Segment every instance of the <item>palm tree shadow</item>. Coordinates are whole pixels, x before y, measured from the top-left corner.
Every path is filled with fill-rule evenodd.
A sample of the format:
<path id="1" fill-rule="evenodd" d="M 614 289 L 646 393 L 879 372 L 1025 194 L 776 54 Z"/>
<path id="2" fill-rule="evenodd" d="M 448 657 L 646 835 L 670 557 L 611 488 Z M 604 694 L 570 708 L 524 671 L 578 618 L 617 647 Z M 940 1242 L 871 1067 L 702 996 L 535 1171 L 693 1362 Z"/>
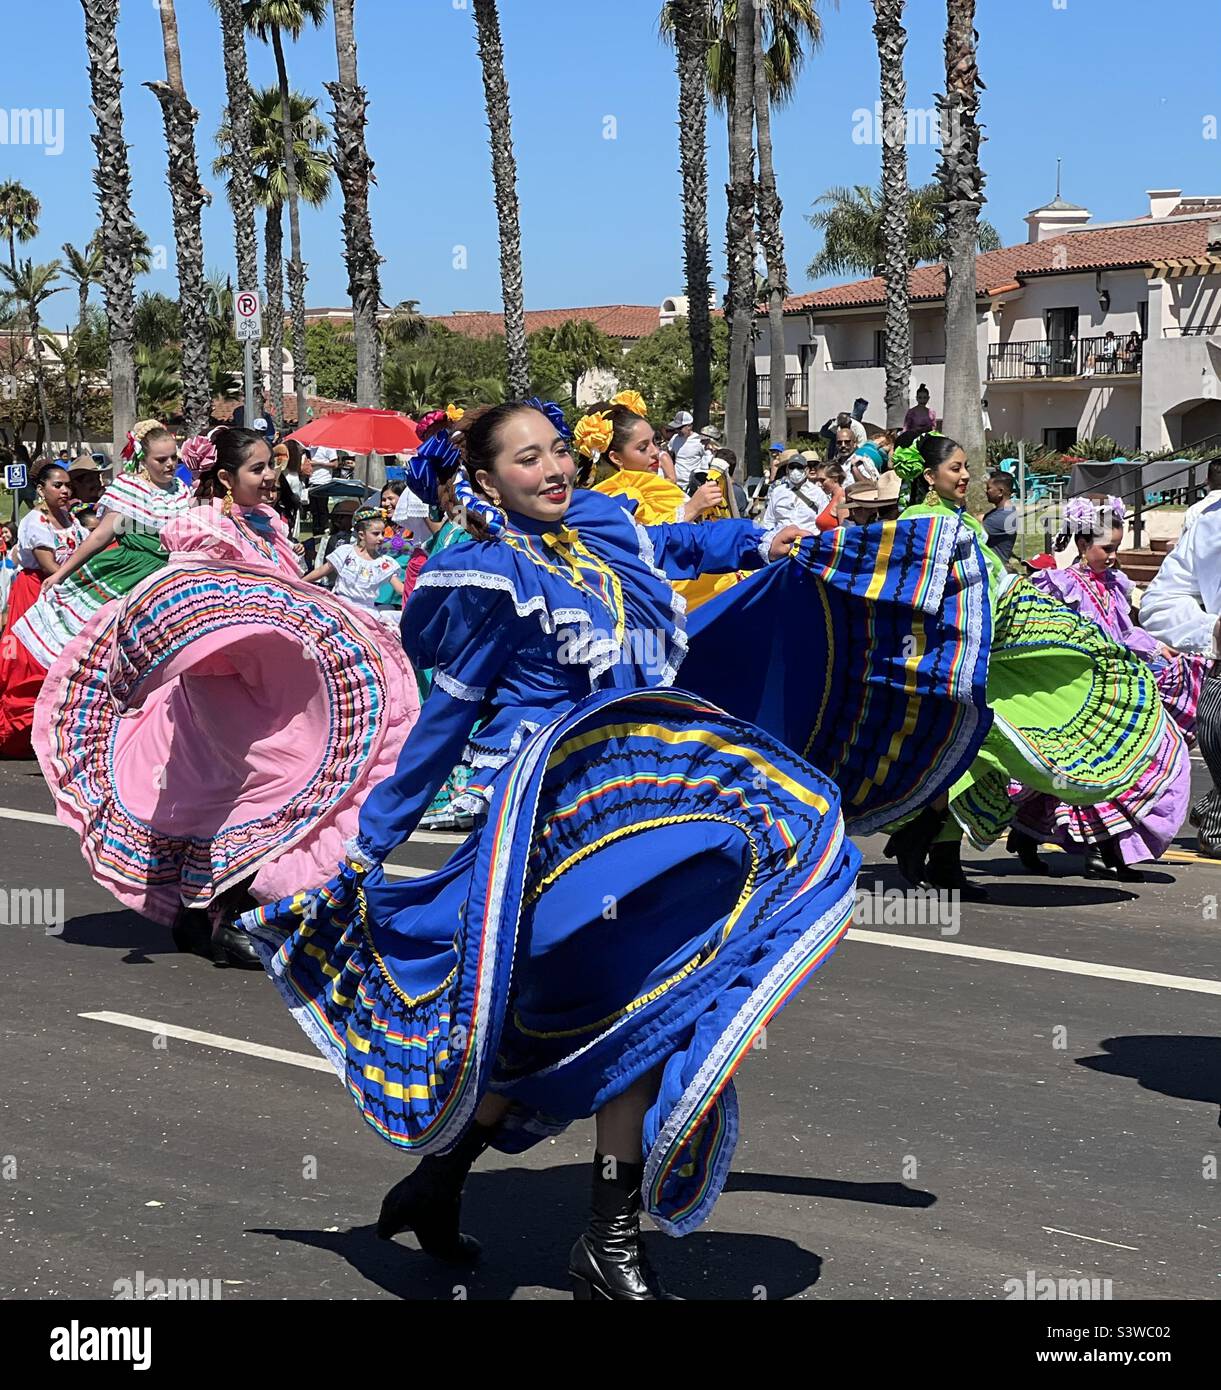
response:
<path id="1" fill-rule="evenodd" d="M 1076 1059 L 1076 1064 L 1101 1073 L 1132 1078 L 1143 1088 L 1173 1097 L 1218 1106 L 1218 1125 L 1221 1121 L 1221 1038 L 1205 1036 L 1181 1036 L 1149 1035 L 1106 1038 L 1100 1044 L 1103 1054 Z"/>
<path id="2" fill-rule="evenodd" d="M 517 1167 L 471 1174 L 463 1198 L 463 1226 L 483 1243 L 484 1257 L 472 1271 L 444 1266 L 417 1251 L 410 1235 L 393 1242 L 379 1241 L 373 1224 L 336 1232 L 280 1228 L 248 1228 L 249 1232 L 312 1247 L 340 1256 L 366 1280 L 405 1300 L 507 1300 L 520 1290 L 539 1288 L 567 1292 L 567 1254 L 583 1223 L 588 1200 L 589 1167 L 581 1163 L 539 1170 Z M 755 1234 L 697 1232 L 681 1240 L 668 1240 L 654 1230 L 648 1237 L 650 1258 L 670 1289 L 691 1300 L 787 1299 L 809 1290 L 821 1275 L 822 1259 L 788 1239 Z M 740 1190 L 806 1191 L 790 1184 L 802 1181 L 764 1175 L 769 1187 L 758 1187 L 758 1179 L 745 1174 L 734 1186 Z"/>
<path id="3" fill-rule="evenodd" d="M 127 964 L 144 965 L 153 964 L 156 956 L 177 954 L 169 929 L 129 910 L 117 910 L 78 916 L 66 922 L 59 939 L 71 944 L 127 950 L 122 962 Z"/>

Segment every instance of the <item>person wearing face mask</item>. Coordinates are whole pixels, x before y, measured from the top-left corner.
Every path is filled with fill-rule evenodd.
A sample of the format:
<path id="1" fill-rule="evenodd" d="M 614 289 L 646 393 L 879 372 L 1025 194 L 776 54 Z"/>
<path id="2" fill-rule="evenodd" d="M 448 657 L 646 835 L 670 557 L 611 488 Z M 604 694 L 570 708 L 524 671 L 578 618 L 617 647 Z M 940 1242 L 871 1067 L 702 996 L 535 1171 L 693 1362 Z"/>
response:
<path id="1" fill-rule="evenodd" d="M 432 557 L 403 613 L 403 644 L 436 681 L 393 775 L 371 792 L 336 878 L 244 918 L 274 979 L 313 1042 L 337 1065 L 367 1122 L 400 1150 L 426 1156 L 384 1199 L 377 1232 L 385 1239 L 410 1229 L 430 1256 L 469 1265 L 480 1253 L 460 1223 L 463 1182 L 488 1146 L 513 1154 L 591 1114 L 596 1132 L 589 1221 L 568 1257 L 577 1298 L 640 1302 L 666 1297 L 641 1241 L 642 1211 L 675 1236 L 697 1228 L 717 1201 L 738 1124 L 726 1058 L 741 1057 L 765 1019 L 823 959 L 852 912 L 857 854 L 842 838 L 839 790 L 804 758 L 832 668 L 841 714 L 860 667 L 860 641 L 841 660 L 803 630 L 795 647 L 819 665 L 819 687 L 795 679 L 783 738 L 672 684 L 690 653 L 723 672 L 737 653 L 717 636 L 725 620 L 772 632 L 778 601 L 768 581 L 813 605 L 826 585 L 863 621 L 879 563 L 889 580 L 883 627 L 888 637 L 929 598 L 902 586 L 947 578 L 947 548 L 933 545 L 928 564 L 892 566 L 863 530 L 858 545 L 827 546 L 790 525 L 769 533 L 748 521 L 639 523 L 635 499 L 577 487 L 563 413 L 535 399 L 467 411 L 460 448 L 443 434 L 426 441 L 409 465 L 409 485 L 428 502 L 462 514 L 473 540 Z M 475 769 L 488 814 L 441 872 L 409 884 L 388 881 L 382 867 L 460 756 Z M 886 750 L 917 777 L 966 716 L 956 699 L 920 700 L 913 691 L 878 691 L 867 747 Z M 762 571 L 696 613 L 690 636 L 673 581 L 740 567 Z M 946 649 L 937 614 L 919 610 L 937 666 Z M 891 740 L 917 712 L 932 723 L 901 752 Z M 903 537 L 921 554 L 940 527 L 918 522 Z M 860 764 L 845 774 L 859 791 Z"/>
<path id="2" fill-rule="evenodd" d="M 184 442 L 181 460 L 194 480 L 195 505 L 165 523 L 160 532 L 168 563 L 95 616 L 61 654 L 36 708 L 34 744 L 60 819 L 76 830 L 92 874 L 122 905 L 170 928 L 178 949 L 226 966 L 261 968 L 248 936 L 232 925 L 237 913 L 282 896 L 303 874 L 326 872 L 345 837 L 355 832 L 357 808 L 371 782 L 388 772 L 419 709 L 414 679 L 396 633 L 301 580 L 299 552 L 276 508 L 279 478 L 263 432 L 224 427 Z"/>
<path id="3" fill-rule="evenodd" d="M 816 530 L 819 516 L 824 513 L 831 500 L 829 493 L 811 478 L 811 466 L 795 449 L 780 455 L 780 474 L 769 490 L 763 522 L 765 527 L 793 524 L 808 530 Z"/>
<path id="4" fill-rule="evenodd" d="M 1007 832 L 1014 818 L 1010 781 L 1073 805 L 1088 806 L 1129 794 L 1129 813 L 1140 816 L 1154 789 L 1139 784 L 1166 733 L 1167 722 L 1152 672 L 1143 661 L 1070 606 L 1010 572 L 989 544 L 986 528 L 964 508 L 970 471 L 963 448 L 947 436 L 928 433 L 895 450 L 895 468 L 912 488 L 913 502 L 901 516 L 940 516 L 957 520 L 960 543 L 974 543 L 987 566 L 989 615 L 980 614 L 973 625 L 981 633 L 990 617 L 992 632 L 987 674 L 987 695 L 994 722 L 971 768 L 950 790 L 893 833 L 885 848 L 909 881 L 959 892 L 965 900 L 986 900 L 986 891 L 966 878 L 960 865 L 963 833 L 983 849 Z"/>
<path id="5" fill-rule="evenodd" d="M 1123 536 L 1125 509 L 1121 499 L 1109 496 L 1100 503 L 1078 496 L 1065 505 L 1065 529 L 1056 540 L 1059 551 L 1074 541 L 1078 560 L 1067 568 L 1040 570 L 1029 580 L 1035 587 L 1060 599 L 1150 666 L 1167 713 L 1166 734 L 1132 792 L 1101 803 L 1077 806 L 1045 794 L 1018 794 L 1015 824 L 1008 848 L 1018 856 L 1029 873 L 1047 872 L 1037 857 L 1038 842 L 1049 841 L 1085 854 L 1084 877 L 1139 881 L 1145 876 L 1133 864 L 1160 858 L 1180 830 L 1189 810 L 1191 779 L 1187 740 L 1194 737 L 1196 708 L 1209 664 L 1204 659 L 1175 653 L 1133 622 L 1131 605 L 1132 583 L 1118 567 L 1117 557 Z"/>
<path id="6" fill-rule="evenodd" d="M 64 647 L 102 606 L 122 596 L 167 561 L 159 534 L 166 524 L 191 506 L 191 489 L 176 476 L 178 453 L 175 436 L 157 420 L 139 421 L 130 432 L 122 454 L 128 466 L 104 491 L 96 507 L 101 520 L 85 541 L 43 580 L 40 597 L 14 628 L 14 635 L 38 662 L 49 668 Z"/>

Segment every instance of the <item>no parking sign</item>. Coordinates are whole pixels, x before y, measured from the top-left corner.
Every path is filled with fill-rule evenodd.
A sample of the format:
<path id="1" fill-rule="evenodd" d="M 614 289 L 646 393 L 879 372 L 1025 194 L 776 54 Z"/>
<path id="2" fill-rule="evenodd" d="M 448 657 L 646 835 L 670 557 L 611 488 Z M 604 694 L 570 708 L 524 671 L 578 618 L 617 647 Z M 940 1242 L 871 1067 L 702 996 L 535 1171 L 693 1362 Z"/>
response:
<path id="1" fill-rule="evenodd" d="M 262 332 L 260 296 L 257 291 L 247 290 L 239 290 L 234 294 L 235 338 L 239 341 L 260 341 Z"/>

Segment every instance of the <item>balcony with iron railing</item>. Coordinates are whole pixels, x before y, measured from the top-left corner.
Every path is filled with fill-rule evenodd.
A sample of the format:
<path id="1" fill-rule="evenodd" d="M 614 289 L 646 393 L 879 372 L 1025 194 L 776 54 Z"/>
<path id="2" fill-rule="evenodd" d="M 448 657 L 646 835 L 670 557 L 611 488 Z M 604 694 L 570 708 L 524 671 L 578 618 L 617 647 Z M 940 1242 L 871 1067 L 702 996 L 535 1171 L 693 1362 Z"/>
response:
<path id="1" fill-rule="evenodd" d="M 791 374 L 785 376 L 785 409 L 800 408 L 805 407 L 805 377 L 801 374 Z M 771 403 L 770 374 L 757 374 L 757 403 L 760 410 L 770 408 Z"/>
<path id="2" fill-rule="evenodd" d="M 1036 380 L 1137 375 L 1142 371 L 1143 341 L 1122 337 L 1103 337 L 1080 338 L 1058 338 L 1010 342 L 990 347 L 988 359 L 988 381 Z"/>
<path id="3" fill-rule="evenodd" d="M 1163 328 L 1163 337 L 1170 338 L 1209 336 L 1216 334 L 1221 334 L 1221 319 L 1210 323 L 1180 326 L 1172 325 Z"/>
<path id="4" fill-rule="evenodd" d="M 837 370 L 884 368 L 886 364 L 884 358 L 877 356 L 861 359 L 838 359 L 833 362 L 832 369 Z M 944 353 L 931 355 L 916 355 L 912 357 L 911 362 L 913 366 L 944 365 L 945 361 Z"/>

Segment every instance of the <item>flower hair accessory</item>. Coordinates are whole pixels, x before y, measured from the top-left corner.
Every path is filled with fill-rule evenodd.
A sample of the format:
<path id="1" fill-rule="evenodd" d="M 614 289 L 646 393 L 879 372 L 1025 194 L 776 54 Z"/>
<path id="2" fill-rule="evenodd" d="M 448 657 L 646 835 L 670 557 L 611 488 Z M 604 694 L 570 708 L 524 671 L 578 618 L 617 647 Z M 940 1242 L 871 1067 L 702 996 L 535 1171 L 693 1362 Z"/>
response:
<path id="1" fill-rule="evenodd" d="M 648 418 L 648 408 L 642 396 L 634 390 L 624 390 L 613 396 L 610 403 L 614 405 L 621 405 L 643 418 Z"/>
<path id="2" fill-rule="evenodd" d="M 139 421 L 127 432 L 127 438 L 120 455 L 122 459 L 130 465 L 129 472 L 142 462 L 144 456 L 143 439 L 151 431 L 165 428 L 160 420 L 150 418 Z"/>
<path id="3" fill-rule="evenodd" d="M 208 435 L 195 435 L 185 441 L 179 451 L 179 459 L 191 472 L 197 478 L 216 465 L 217 457 L 216 447 Z"/>
<path id="4" fill-rule="evenodd" d="M 450 402 L 445 408 L 444 414 L 451 422 L 456 423 L 462 419 L 465 413 L 465 409 Z"/>
<path id="5" fill-rule="evenodd" d="M 895 448 L 892 457 L 892 467 L 902 480 L 909 483 L 922 476 L 926 465 L 924 459 L 914 444 Z"/>
<path id="6" fill-rule="evenodd" d="M 374 521 L 384 521 L 384 514 L 380 507 L 363 506 L 357 509 L 352 518 L 352 527 L 354 531 L 364 524 Z"/>
<path id="7" fill-rule="evenodd" d="M 525 404 L 538 410 L 546 416 L 562 439 L 568 440 L 573 438 L 573 432 L 568 425 L 561 408 L 555 402 L 544 402 L 538 397 L 531 397 L 524 400 Z"/>
<path id="8" fill-rule="evenodd" d="M 440 422 L 444 422 L 449 418 L 446 411 L 441 409 L 437 409 L 425 412 L 416 422 L 416 431 L 422 439 L 429 429 Z"/>
<path id="9" fill-rule="evenodd" d="M 421 500 L 432 506 L 438 505 L 438 483 L 452 476 L 460 468 L 461 456 L 459 449 L 453 442 L 447 430 L 442 429 L 425 441 L 408 462 L 405 481 L 409 489 Z"/>
<path id="10" fill-rule="evenodd" d="M 613 426 L 605 413 L 600 412 L 590 415 L 583 416 L 577 423 L 573 436 L 573 441 L 577 450 L 584 458 L 595 459 L 607 451 L 613 438 Z"/>

